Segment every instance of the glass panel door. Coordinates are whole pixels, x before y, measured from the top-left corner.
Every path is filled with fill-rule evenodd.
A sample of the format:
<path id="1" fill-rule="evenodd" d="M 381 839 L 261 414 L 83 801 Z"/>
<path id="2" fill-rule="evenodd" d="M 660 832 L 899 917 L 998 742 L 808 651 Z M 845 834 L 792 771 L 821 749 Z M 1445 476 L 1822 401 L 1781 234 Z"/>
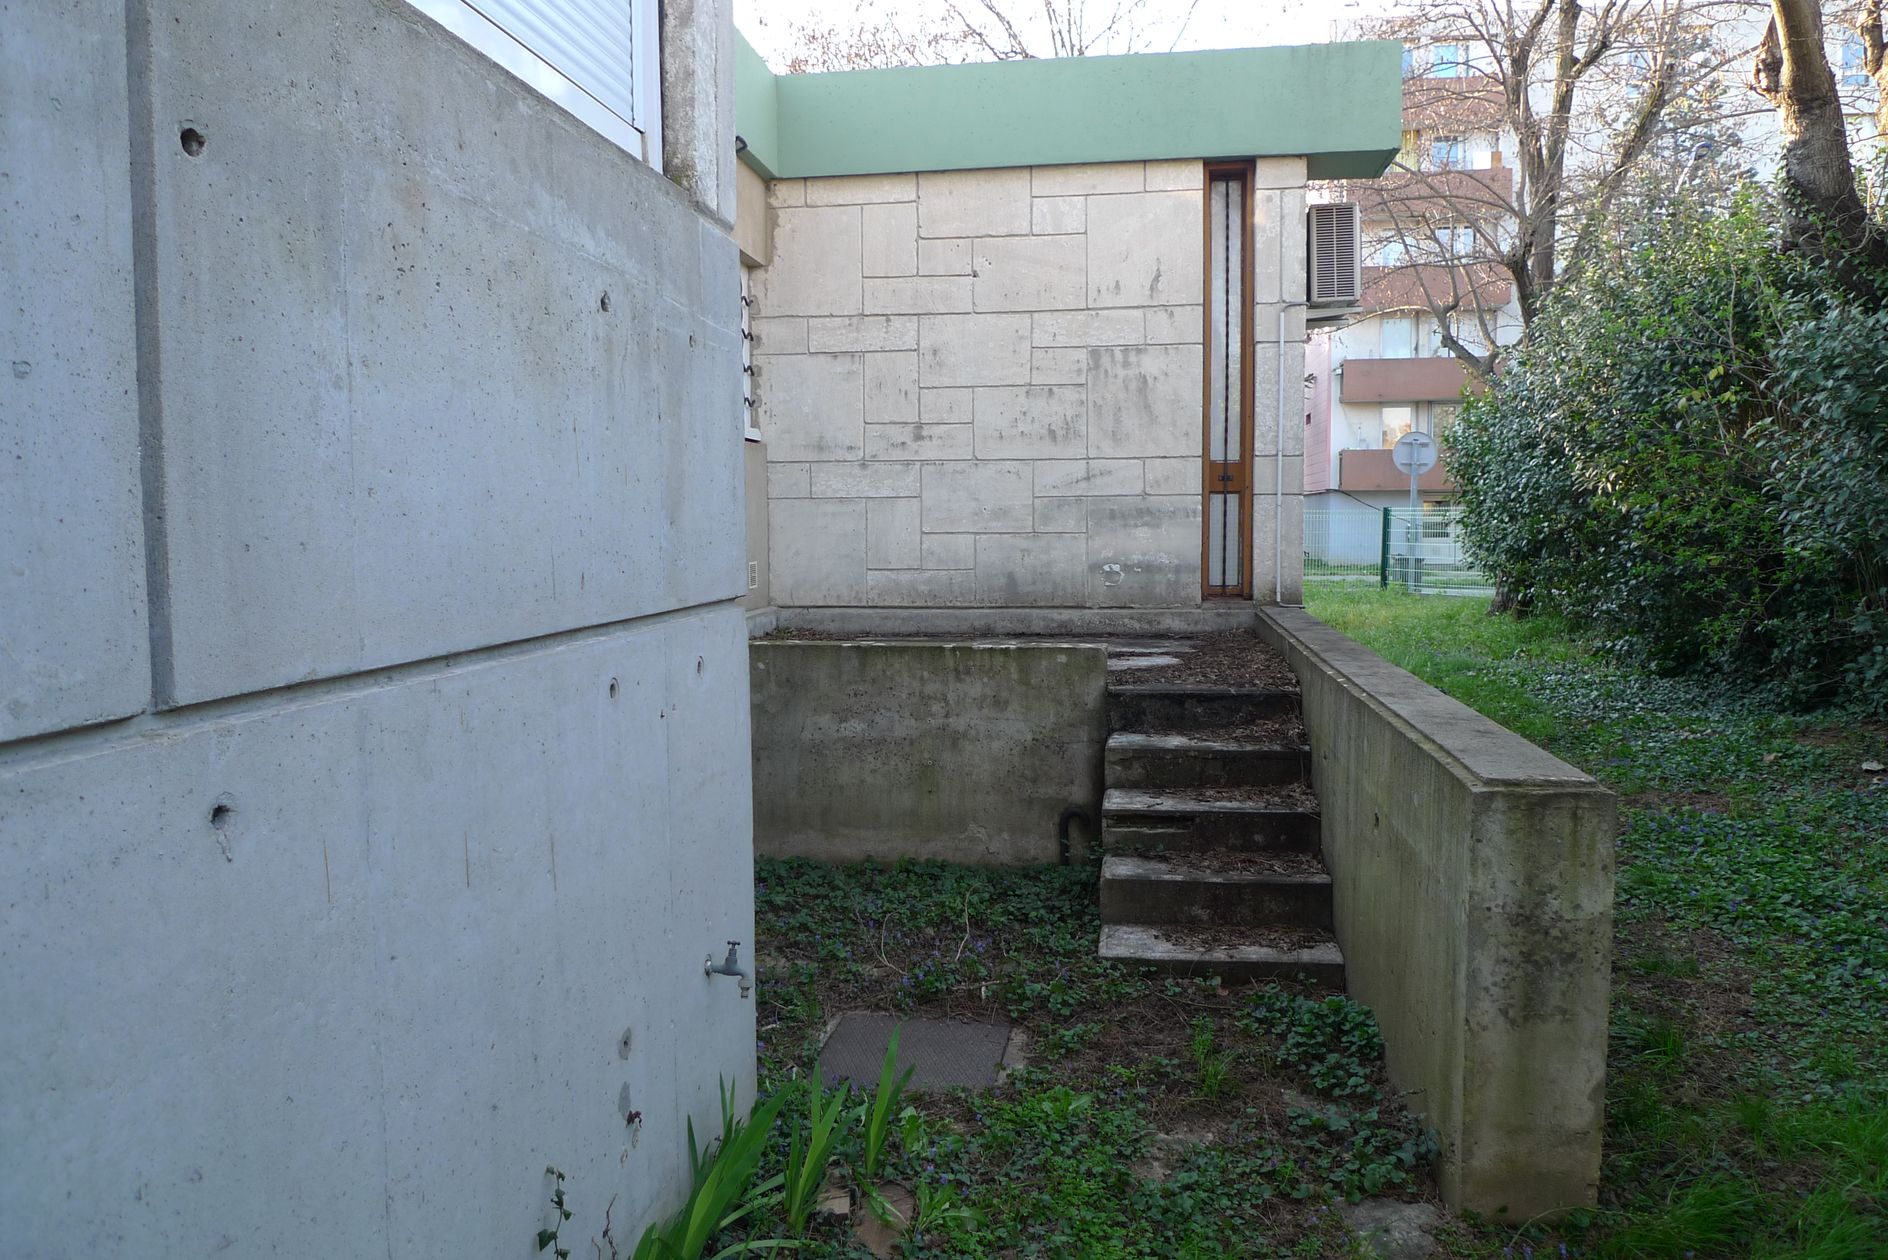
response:
<path id="1" fill-rule="evenodd" d="M 1210 597 L 1248 597 L 1251 589 L 1247 540 L 1251 526 L 1251 436 L 1252 430 L 1250 166 L 1243 164 L 1207 167 L 1206 244 L 1207 294 L 1205 358 L 1205 532 L 1203 540 L 1204 594 Z"/>

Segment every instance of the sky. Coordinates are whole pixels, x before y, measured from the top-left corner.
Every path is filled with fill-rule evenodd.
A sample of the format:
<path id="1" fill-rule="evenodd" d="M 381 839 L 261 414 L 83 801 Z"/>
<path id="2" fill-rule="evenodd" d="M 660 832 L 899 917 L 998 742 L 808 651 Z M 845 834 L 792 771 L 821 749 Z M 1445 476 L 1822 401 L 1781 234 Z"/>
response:
<path id="1" fill-rule="evenodd" d="M 1181 22 L 1189 7 L 1188 0 L 1149 0 L 1143 22 L 1151 51 L 1329 42 L 1335 23 L 1385 10 L 1392 0 L 1200 0 L 1182 30 Z M 766 59 L 777 64 L 791 41 L 791 28 L 801 24 L 835 27 L 857 22 L 876 11 L 897 17 L 903 24 L 916 25 L 947 13 L 942 0 L 735 0 L 735 23 Z M 1005 11 L 1020 17 L 1040 9 L 1039 0 L 1005 0 Z M 1092 13 L 1112 8 L 1113 0 L 1086 0 Z M 961 0 L 967 12 L 975 9 L 975 0 Z"/>

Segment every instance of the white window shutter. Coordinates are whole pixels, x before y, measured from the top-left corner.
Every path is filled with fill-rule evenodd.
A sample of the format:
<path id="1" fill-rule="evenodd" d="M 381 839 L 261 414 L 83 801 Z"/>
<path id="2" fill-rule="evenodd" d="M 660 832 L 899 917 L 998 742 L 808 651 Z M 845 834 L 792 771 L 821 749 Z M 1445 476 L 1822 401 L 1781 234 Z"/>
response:
<path id="1" fill-rule="evenodd" d="M 636 24 L 631 0 L 466 0 L 469 5 L 621 119 L 642 130 L 647 122 L 638 116 Z"/>

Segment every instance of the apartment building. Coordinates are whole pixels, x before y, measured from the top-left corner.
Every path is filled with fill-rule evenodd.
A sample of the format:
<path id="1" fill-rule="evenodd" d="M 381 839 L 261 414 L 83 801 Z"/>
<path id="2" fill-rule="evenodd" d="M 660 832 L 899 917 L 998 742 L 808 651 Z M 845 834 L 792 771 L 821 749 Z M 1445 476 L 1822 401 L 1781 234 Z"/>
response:
<path id="1" fill-rule="evenodd" d="M 1361 211 L 1365 255 L 1362 302 L 1351 318 L 1310 336 L 1307 355 L 1304 484 L 1308 550 L 1326 560 L 1360 563 L 1377 557 L 1381 508 L 1408 503 L 1408 478 L 1391 463 L 1391 447 L 1411 430 L 1444 437 L 1467 390 L 1476 387 L 1473 375 L 1447 342 L 1451 336 L 1475 352 L 1519 338 L 1521 323 L 1512 285 L 1498 266 L 1470 261 L 1487 255 L 1512 228 L 1515 181 L 1498 83 L 1476 67 L 1466 44 L 1439 44 L 1405 50 L 1402 149 L 1390 173 L 1378 180 L 1326 185 L 1313 191 L 1313 201 L 1353 202 Z M 1418 487 L 1426 501 L 1445 501 L 1454 489 L 1440 465 L 1422 477 Z"/>

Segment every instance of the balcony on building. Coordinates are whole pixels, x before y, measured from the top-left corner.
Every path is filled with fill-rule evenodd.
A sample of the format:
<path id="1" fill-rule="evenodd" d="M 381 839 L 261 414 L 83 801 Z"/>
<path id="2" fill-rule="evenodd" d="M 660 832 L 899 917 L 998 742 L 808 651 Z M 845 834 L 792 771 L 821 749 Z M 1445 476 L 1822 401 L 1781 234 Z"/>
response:
<path id="1" fill-rule="evenodd" d="M 1448 304 L 1461 295 L 1464 306 L 1477 306 L 1492 310 L 1504 307 L 1512 300 L 1512 281 L 1497 263 L 1474 262 L 1451 265 L 1440 263 L 1403 263 L 1386 266 L 1366 266 L 1362 268 L 1363 291 L 1361 307 L 1372 312 L 1405 308 L 1426 309 L 1433 304 Z"/>

